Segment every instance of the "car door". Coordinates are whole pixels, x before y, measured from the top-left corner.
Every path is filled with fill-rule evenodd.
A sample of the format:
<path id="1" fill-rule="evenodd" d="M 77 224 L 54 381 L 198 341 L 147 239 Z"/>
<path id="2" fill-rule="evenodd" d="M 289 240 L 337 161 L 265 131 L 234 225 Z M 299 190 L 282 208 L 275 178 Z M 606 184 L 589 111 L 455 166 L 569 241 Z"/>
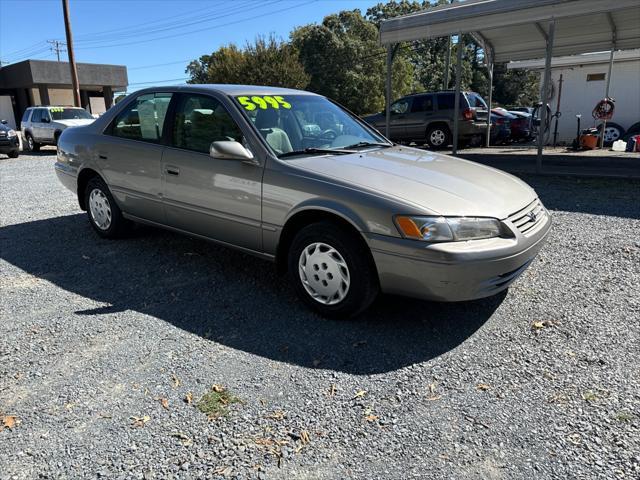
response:
<path id="1" fill-rule="evenodd" d="M 42 115 L 45 109 L 41 108 L 34 109 L 29 123 L 32 136 L 37 142 L 43 138 L 44 133 L 42 121 Z"/>
<path id="2" fill-rule="evenodd" d="M 54 128 L 51 115 L 49 109 L 45 108 L 41 110 L 41 118 L 39 138 L 44 142 L 50 143 L 54 141 Z"/>
<path id="3" fill-rule="evenodd" d="M 407 115 L 410 111 L 411 105 L 411 98 L 403 98 L 393 103 L 390 108 L 391 111 L 390 116 L 390 138 L 396 140 L 405 140 L 408 138 L 407 133 Z"/>
<path id="4" fill-rule="evenodd" d="M 263 167 L 257 164 L 235 160 L 213 159 L 209 153 L 211 143 L 215 141 L 234 140 L 242 143 L 250 149 L 240 128 L 220 100 L 212 95 L 183 93 L 177 99 L 172 116 L 172 130 L 168 144 L 163 156 L 163 198 L 168 225 L 206 237 L 252 250 L 262 250 L 261 213 L 261 186 Z"/>
<path id="5" fill-rule="evenodd" d="M 164 208 L 162 204 L 161 165 L 163 149 L 163 134 L 166 115 L 173 94 L 166 92 L 145 93 L 132 99 L 110 124 L 95 145 L 99 167 L 119 205 L 125 213 L 149 221 L 165 224 Z"/>
<path id="6" fill-rule="evenodd" d="M 424 140 L 426 136 L 426 132 L 427 126 L 434 114 L 434 100 L 433 95 L 422 95 L 413 97 L 409 113 L 405 114 L 405 119 L 406 137 L 411 140 Z"/>

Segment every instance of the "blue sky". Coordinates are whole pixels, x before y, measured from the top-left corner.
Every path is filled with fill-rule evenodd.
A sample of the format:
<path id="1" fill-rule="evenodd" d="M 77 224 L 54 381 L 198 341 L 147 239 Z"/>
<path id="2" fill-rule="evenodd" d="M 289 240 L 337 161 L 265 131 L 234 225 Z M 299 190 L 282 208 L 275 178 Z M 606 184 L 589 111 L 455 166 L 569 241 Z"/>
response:
<path id="1" fill-rule="evenodd" d="M 273 34 L 286 39 L 293 27 L 319 22 L 327 15 L 338 11 L 358 8 L 363 12 L 380 0 L 126 0 L 69 0 L 77 62 L 119 64 L 128 66 L 130 91 L 157 83 L 182 83 L 186 75 L 184 69 L 189 60 L 211 52 L 222 45 L 230 43 L 244 44 L 259 35 Z M 5 64 L 28 58 L 55 60 L 55 54 L 49 50 L 48 40 L 65 41 L 65 36 L 61 0 L 0 0 L 0 60 Z M 60 60 L 67 60 L 65 51 Z"/>

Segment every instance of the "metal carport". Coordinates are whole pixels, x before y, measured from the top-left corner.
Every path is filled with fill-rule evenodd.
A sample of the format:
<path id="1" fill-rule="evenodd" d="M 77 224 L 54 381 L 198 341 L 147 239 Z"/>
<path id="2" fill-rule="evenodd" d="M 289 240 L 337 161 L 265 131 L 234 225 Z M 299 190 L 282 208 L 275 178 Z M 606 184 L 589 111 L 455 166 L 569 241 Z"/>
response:
<path id="1" fill-rule="evenodd" d="M 468 0 L 440 6 L 420 12 L 383 21 L 380 28 L 380 41 L 387 49 L 386 114 L 387 136 L 389 136 L 392 62 L 399 43 L 424 39 L 456 35 L 460 43 L 463 34 L 471 34 L 484 50 L 490 79 L 489 110 L 491 109 L 491 93 L 493 81 L 493 65 L 497 62 L 535 59 L 544 57 L 546 61 L 541 91 L 541 103 L 547 104 L 548 85 L 550 80 L 550 64 L 552 55 L 570 55 L 611 50 L 611 56 L 616 49 L 640 48 L 640 0 L 617 0 L 609 2 L 601 0 Z M 456 74 L 456 97 L 460 91 L 460 71 L 462 48 L 458 48 L 458 58 Z M 538 135 L 538 148 L 537 171 L 541 170 L 544 135 Z M 455 121 L 453 136 L 453 153 L 457 151 L 457 124 L 459 105 L 455 102 Z M 547 111 L 543 107 L 541 114 L 541 123 L 545 124 Z M 489 127 L 487 133 L 487 143 L 489 136 Z"/>

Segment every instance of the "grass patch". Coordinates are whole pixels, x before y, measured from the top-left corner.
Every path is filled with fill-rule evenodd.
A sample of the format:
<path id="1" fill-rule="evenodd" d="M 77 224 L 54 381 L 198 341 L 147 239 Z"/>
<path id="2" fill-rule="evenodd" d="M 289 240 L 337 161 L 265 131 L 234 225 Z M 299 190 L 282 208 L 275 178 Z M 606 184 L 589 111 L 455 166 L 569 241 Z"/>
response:
<path id="1" fill-rule="evenodd" d="M 234 403 L 239 403 L 242 401 L 233 395 L 225 389 L 215 384 L 211 391 L 204 394 L 197 403 L 196 406 L 201 412 L 207 415 L 211 420 L 228 414 L 228 406 Z"/>
<path id="2" fill-rule="evenodd" d="M 625 423 L 627 422 L 631 422 L 637 419 L 638 417 L 634 414 L 629 412 L 619 411 L 614 417 L 617 421 Z"/>

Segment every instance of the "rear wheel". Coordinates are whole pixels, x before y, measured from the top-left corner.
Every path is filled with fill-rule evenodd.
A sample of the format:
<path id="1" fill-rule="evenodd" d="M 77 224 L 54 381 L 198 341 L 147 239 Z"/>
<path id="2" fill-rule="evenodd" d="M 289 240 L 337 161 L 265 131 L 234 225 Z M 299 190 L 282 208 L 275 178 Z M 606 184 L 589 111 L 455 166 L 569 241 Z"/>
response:
<path id="1" fill-rule="evenodd" d="M 288 270 L 298 296 L 309 306 L 323 315 L 332 318 L 351 318 L 369 307 L 377 295 L 379 289 L 377 275 L 373 262 L 363 247 L 362 240 L 352 233 L 331 222 L 324 221 L 309 225 L 300 230 L 293 240 L 288 256 Z"/>
<path id="2" fill-rule="evenodd" d="M 122 215 L 122 213 L 112 196 L 105 182 L 100 177 L 93 177 L 87 184 L 85 191 L 85 203 L 90 224 L 96 233 L 102 237 L 107 238 L 119 238 L 128 230 L 129 222 Z"/>
<path id="3" fill-rule="evenodd" d="M 8 153 L 9 158 L 18 158 L 19 156 L 19 152 L 20 151 L 16 150 Z"/>
<path id="4" fill-rule="evenodd" d="M 448 127 L 444 125 L 436 125 L 428 128 L 427 133 L 426 139 L 427 143 L 431 148 L 436 149 L 446 148 L 451 142 L 452 137 Z"/>
<path id="5" fill-rule="evenodd" d="M 36 152 L 40 150 L 40 144 L 36 142 L 35 141 L 31 133 L 26 133 L 25 137 L 26 139 L 27 147 L 29 151 Z"/>

